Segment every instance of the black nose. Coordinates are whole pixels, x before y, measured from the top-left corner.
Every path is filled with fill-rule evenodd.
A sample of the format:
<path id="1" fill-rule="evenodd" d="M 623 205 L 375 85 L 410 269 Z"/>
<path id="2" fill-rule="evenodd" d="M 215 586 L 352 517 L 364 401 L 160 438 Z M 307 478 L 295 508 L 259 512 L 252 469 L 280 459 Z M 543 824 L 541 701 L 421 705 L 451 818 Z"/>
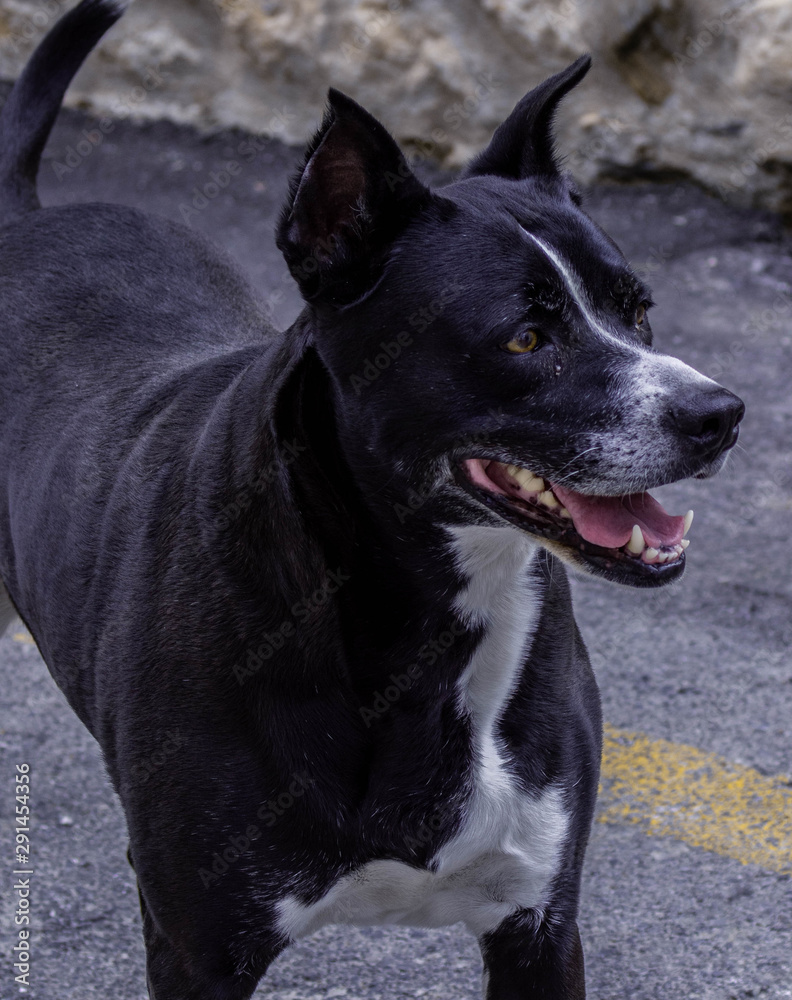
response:
<path id="1" fill-rule="evenodd" d="M 745 409 L 744 404 L 740 398 L 723 388 L 719 387 L 708 391 L 692 393 L 683 399 L 675 398 L 671 406 L 671 417 L 677 431 L 694 441 L 699 451 L 713 458 L 736 443 L 738 436 L 738 426 L 744 415 Z"/>

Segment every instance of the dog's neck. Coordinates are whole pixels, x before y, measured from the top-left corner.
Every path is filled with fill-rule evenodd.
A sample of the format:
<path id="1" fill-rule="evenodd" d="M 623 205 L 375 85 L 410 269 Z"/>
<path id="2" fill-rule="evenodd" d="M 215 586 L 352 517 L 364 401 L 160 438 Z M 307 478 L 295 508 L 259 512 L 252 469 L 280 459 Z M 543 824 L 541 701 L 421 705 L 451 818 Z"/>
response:
<path id="1" fill-rule="evenodd" d="M 321 553 L 322 565 L 315 568 L 318 575 L 339 569 L 348 579 L 335 596 L 347 647 L 369 683 L 414 659 L 423 645 L 453 627 L 463 631 L 455 642 L 455 656 L 445 657 L 448 684 L 455 685 L 484 630 L 502 628 L 517 642 L 517 633 L 536 623 L 550 573 L 543 571 L 553 562 L 530 537 L 508 526 L 490 527 L 450 523 L 433 502 L 416 503 L 412 492 L 357 441 L 351 440 L 348 426 L 339 432 L 338 398 L 319 358 L 309 347 L 295 360 L 289 380 L 283 384 L 272 420 L 278 440 L 297 443 L 300 451 L 288 461 L 289 503 L 299 511 L 306 552 Z M 524 605 L 502 623 L 500 612 L 516 601 Z M 523 593 L 530 575 L 531 601 Z"/>
<path id="2" fill-rule="evenodd" d="M 310 628 L 298 628 L 306 662 L 338 662 L 338 677 L 347 676 L 362 694 L 383 688 L 390 675 L 421 659 L 422 647 L 453 633 L 453 647 L 434 664 L 431 678 L 455 698 L 460 679 L 485 636 L 497 632 L 528 649 L 528 629 L 539 629 L 547 606 L 571 610 L 564 570 L 528 536 L 507 525 L 489 528 L 456 522 L 442 503 L 412 503 L 400 490 L 400 479 L 338 433 L 339 418 L 331 378 L 310 345 L 305 318 L 272 342 L 269 352 L 257 355 L 216 408 L 217 419 L 211 433 L 226 443 L 221 468 L 197 470 L 202 486 L 213 481 L 216 495 L 207 499 L 208 507 L 232 510 L 231 524 L 216 532 L 214 551 L 226 550 L 230 576 L 239 579 L 239 594 L 259 593 L 266 622 L 250 622 L 249 629 L 267 632 L 294 618 L 293 608 L 326 586 L 329 574 L 333 574 L 332 595 L 310 616 Z M 328 667 L 321 683 L 333 682 Z M 523 591 L 530 577 L 530 601 Z"/>

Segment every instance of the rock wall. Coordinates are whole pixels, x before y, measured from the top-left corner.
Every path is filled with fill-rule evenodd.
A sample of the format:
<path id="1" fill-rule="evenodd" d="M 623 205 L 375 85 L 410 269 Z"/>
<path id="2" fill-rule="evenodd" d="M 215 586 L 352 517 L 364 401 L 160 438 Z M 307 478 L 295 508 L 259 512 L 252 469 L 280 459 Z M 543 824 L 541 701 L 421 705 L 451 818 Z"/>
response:
<path id="1" fill-rule="evenodd" d="M 137 0 L 79 74 L 66 103 L 98 113 L 143 118 L 164 117 L 204 129 L 238 126 L 257 134 L 273 134 L 288 142 L 304 142 L 320 118 L 327 86 L 337 86 L 370 108 L 411 151 L 455 167 L 481 146 L 524 91 L 586 50 L 595 56 L 594 70 L 567 102 L 559 119 L 559 139 L 573 173 L 585 184 L 602 178 L 691 177 L 731 201 L 760 204 L 792 215 L 792 2 L 785 0 L 319 0 Z M 0 0 L 0 77 L 15 77 L 36 40 L 73 0 Z"/>

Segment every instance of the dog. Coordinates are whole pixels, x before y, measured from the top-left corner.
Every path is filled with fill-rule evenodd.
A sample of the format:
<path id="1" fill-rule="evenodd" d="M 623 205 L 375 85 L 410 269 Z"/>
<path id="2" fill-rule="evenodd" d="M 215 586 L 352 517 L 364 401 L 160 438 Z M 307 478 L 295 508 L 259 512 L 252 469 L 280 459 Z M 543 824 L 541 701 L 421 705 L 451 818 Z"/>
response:
<path id="1" fill-rule="evenodd" d="M 233 263 L 187 227 L 107 203 L 41 209 L 36 192 L 38 161 L 68 83 L 87 54 L 124 11 L 123 0 L 84 0 L 57 23 L 32 56 L 0 114 L 0 353 L 0 565 L 6 610 L 19 612 L 71 706 L 99 743 L 129 826 L 129 859 L 138 880 L 151 1000 L 245 1000 L 282 949 L 325 924 L 465 925 L 480 941 L 487 1000 L 578 1000 L 585 996 L 583 954 L 577 924 L 581 870 L 598 784 L 602 718 L 597 687 L 574 619 L 565 566 L 631 587 L 660 587 L 682 575 L 690 516 L 671 516 L 645 491 L 669 482 L 715 474 L 737 440 L 744 404 L 732 393 L 651 345 L 650 293 L 609 238 L 589 219 L 554 153 L 552 119 L 560 100 L 589 70 L 586 56 L 529 92 L 455 181 L 435 191 L 422 184 L 383 125 L 347 96 L 331 89 L 326 113 L 291 187 L 276 239 L 305 300 L 305 310 L 285 333 L 272 329 Z"/>

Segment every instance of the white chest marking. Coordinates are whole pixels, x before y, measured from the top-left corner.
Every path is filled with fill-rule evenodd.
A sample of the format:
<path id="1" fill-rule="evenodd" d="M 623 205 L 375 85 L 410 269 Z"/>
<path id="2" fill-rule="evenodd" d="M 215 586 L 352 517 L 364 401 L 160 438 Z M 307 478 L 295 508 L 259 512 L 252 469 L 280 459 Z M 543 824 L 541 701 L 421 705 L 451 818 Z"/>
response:
<path id="1" fill-rule="evenodd" d="M 504 768 L 505 749 L 500 746 L 494 730 L 517 682 L 538 613 L 538 601 L 527 571 L 536 551 L 534 544 L 510 528 L 468 526 L 449 528 L 459 566 L 470 581 L 457 600 L 457 612 L 471 624 L 482 624 L 487 631 L 458 682 L 459 709 L 470 717 L 474 746 L 473 787 L 458 834 L 431 859 L 431 871 L 386 859 L 370 862 L 336 882 L 320 901 L 306 906 L 293 894 L 279 901 L 279 928 L 291 938 L 302 937 L 329 923 L 443 926 L 463 921 L 477 937 L 491 930 L 518 907 L 540 908 L 545 905 L 569 823 L 560 787 L 548 786 L 537 797 L 524 794 Z"/>

